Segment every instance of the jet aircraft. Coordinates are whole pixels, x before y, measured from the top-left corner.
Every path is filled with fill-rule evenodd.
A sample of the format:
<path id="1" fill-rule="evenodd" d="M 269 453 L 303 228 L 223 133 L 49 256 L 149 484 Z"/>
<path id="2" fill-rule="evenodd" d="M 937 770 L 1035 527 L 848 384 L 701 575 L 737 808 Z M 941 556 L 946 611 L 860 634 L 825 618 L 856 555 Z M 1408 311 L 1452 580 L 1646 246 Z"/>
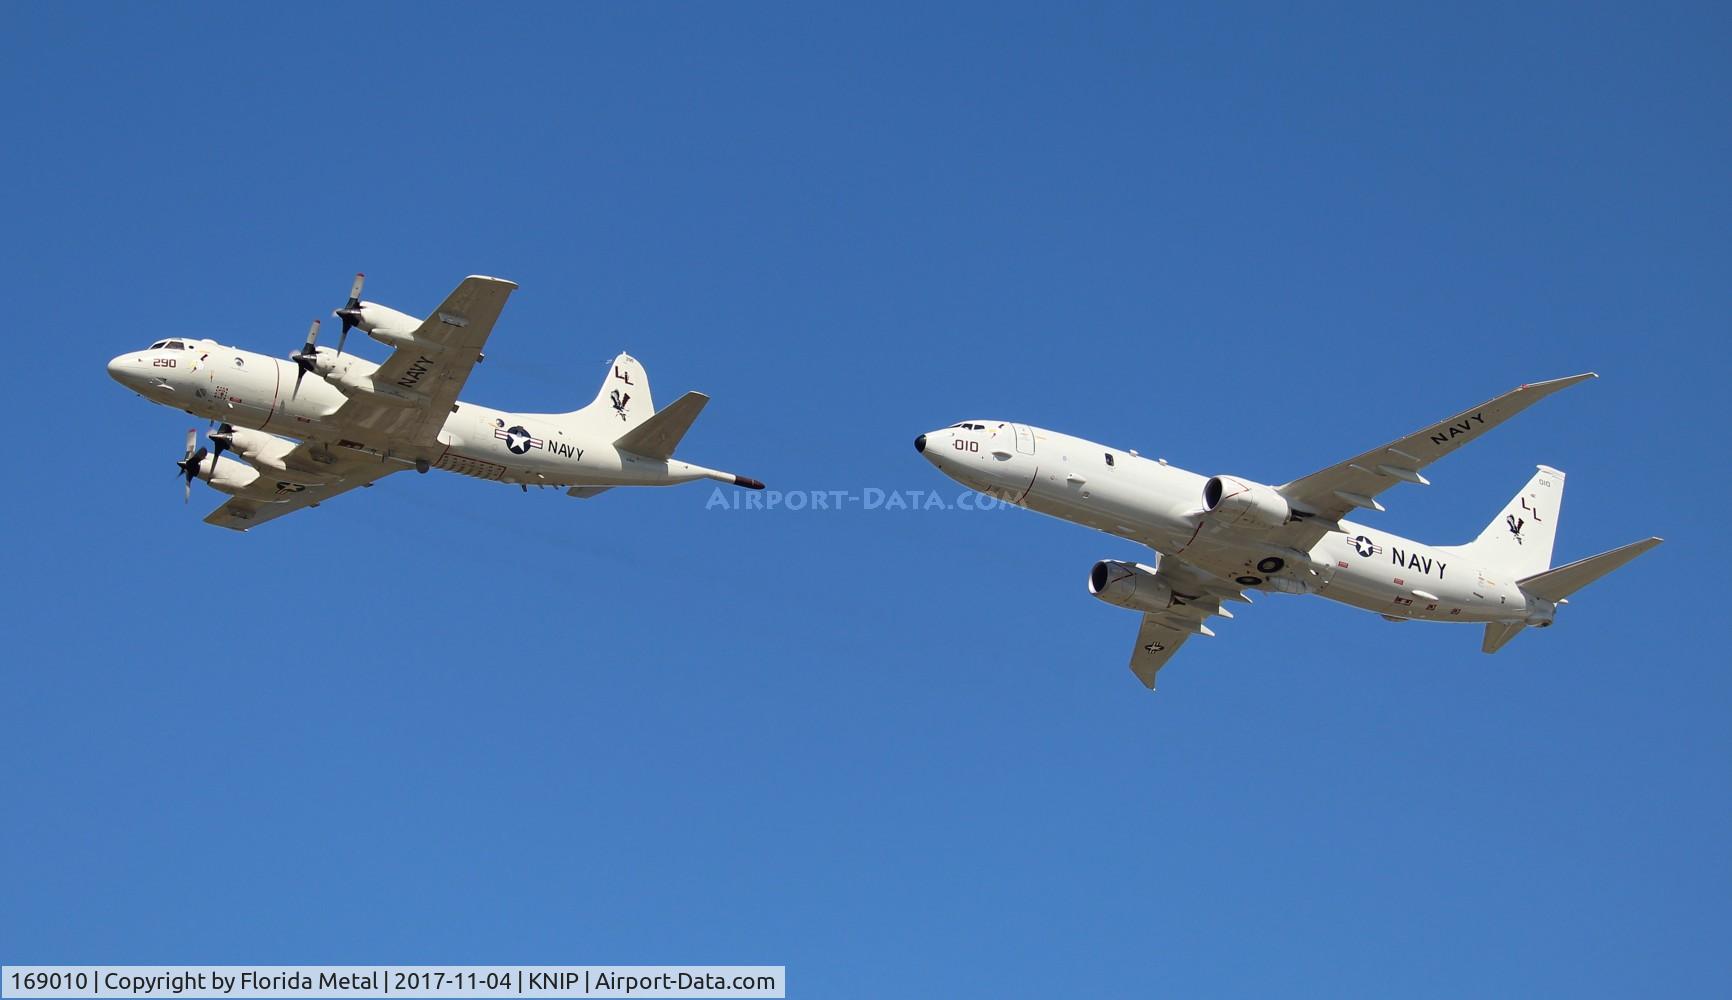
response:
<path id="1" fill-rule="evenodd" d="M 1449 546 L 1427 545 L 1345 519 L 1354 510 L 1384 511 L 1376 496 L 1397 483 L 1429 485 L 1421 470 L 1557 390 L 1597 377 L 1589 373 L 1525 386 L 1318 472 L 1275 487 L 1233 475 L 1202 476 L 1125 450 L 1022 424 L 990 420 L 969 420 L 916 437 L 915 448 L 939 470 L 970 488 L 1039 512 L 1142 543 L 1159 553 L 1153 564 L 1103 560 L 1091 567 L 1087 588 L 1097 599 L 1143 614 L 1129 667 L 1151 691 L 1158 672 L 1192 635 L 1215 635 L 1205 622 L 1210 617 L 1232 618 L 1226 602 L 1249 602 L 1250 591 L 1315 594 L 1379 614 L 1387 620 L 1483 623 L 1483 652 L 1494 653 L 1525 627 L 1547 628 L 1570 595 L 1662 542 L 1655 536 L 1553 569 L 1551 562 L 1565 475 L 1543 466 L 1471 543 Z"/>
<path id="2" fill-rule="evenodd" d="M 315 320 L 301 349 L 284 361 L 201 339 L 167 338 L 109 361 L 108 374 L 148 400 L 212 420 L 211 450 L 197 445 L 196 430 L 189 429 L 179 468 L 188 500 L 195 478 L 230 496 L 205 522 L 242 531 L 401 471 L 438 469 L 524 487 L 564 487 L 570 496 L 586 498 L 618 486 L 655 486 L 710 479 L 755 490 L 764 486 L 755 479 L 676 460 L 673 453 L 709 398 L 689 391 L 664 410 L 655 410 L 646 371 L 629 353 L 616 356 L 593 402 L 565 414 L 510 413 L 457 399 L 515 283 L 498 278 L 470 275 L 424 320 L 361 298 L 363 275 L 357 275 L 347 304 L 333 314 L 343 322 L 337 349 L 316 345 L 320 322 Z M 343 351 L 352 327 L 394 349 L 382 365 Z"/>

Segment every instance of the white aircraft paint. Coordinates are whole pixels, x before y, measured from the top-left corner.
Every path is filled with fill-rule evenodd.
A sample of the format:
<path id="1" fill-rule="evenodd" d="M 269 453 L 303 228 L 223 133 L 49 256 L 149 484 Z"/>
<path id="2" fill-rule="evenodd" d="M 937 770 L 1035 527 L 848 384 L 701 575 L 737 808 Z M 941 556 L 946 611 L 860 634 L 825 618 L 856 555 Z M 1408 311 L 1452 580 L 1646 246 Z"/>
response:
<path id="1" fill-rule="evenodd" d="M 661 486 L 705 478 L 762 490 L 758 481 L 674 459 L 672 451 L 708 399 L 690 392 L 664 411 L 656 412 L 645 369 L 627 353 L 614 359 L 593 402 L 565 414 L 517 413 L 455 399 L 514 283 L 472 275 L 425 321 L 359 299 L 359 276 L 350 303 L 336 314 L 397 351 L 384 365 L 314 344 L 317 323 L 305 349 L 287 361 L 202 339 L 170 338 L 112 359 L 108 374 L 148 400 L 225 424 L 209 433 L 216 450 L 197 449 L 190 431 L 182 472 L 234 497 L 206 520 L 239 531 L 406 468 L 437 469 L 524 486 L 555 486 L 583 498 L 617 486 Z"/>
<path id="2" fill-rule="evenodd" d="M 1145 544 L 1161 554 L 1156 566 L 1104 560 L 1090 570 L 1089 591 L 1106 602 L 1145 613 L 1130 666 L 1151 690 L 1158 671 L 1191 634 L 1214 635 L 1204 622 L 1209 616 L 1232 617 L 1222 602 L 1247 601 L 1250 591 L 1316 594 L 1397 620 L 1485 623 L 1484 651 L 1493 653 L 1525 626 L 1548 627 L 1569 594 L 1661 542 L 1654 537 L 1555 571 L 1549 570 L 1565 476 L 1544 465 L 1472 543 L 1450 546 L 1424 544 L 1345 519 L 1354 508 L 1383 509 L 1373 497 L 1396 483 L 1427 484 L 1419 470 L 1552 392 L 1595 376 L 1588 374 L 1522 388 L 1308 477 L 1275 488 L 1236 476 L 1205 476 L 1080 438 L 1011 422 L 973 419 L 919 436 L 915 448 L 941 472 L 976 490 L 1042 513 Z"/>

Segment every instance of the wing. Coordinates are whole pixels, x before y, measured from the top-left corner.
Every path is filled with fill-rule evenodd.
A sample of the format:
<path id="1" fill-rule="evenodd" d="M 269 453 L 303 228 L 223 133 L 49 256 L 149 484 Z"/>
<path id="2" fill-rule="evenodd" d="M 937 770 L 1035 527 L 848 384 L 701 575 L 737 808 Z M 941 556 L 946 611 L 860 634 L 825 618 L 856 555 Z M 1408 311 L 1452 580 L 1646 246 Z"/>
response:
<path id="1" fill-rule="evenodd" d="M 410 405 L 394 405 L 356 395 L 340 408 L 337 416 L 377 435 L 407 445 L 432 446 L 480 355 L 491 331 L 516 284 L 503 279 L 469 275 L 414 332 L 412 346 L 398 347 L 372 377 L 379 383 L 420 398 Z"/>
<path id="2" fill-rule="evenodd" d="M 244 531 L 298 510 L 313 507 L 344 492 L 369 485 L 388 474 L 406 468 L 402 464 L 354 454 L 329 455 L 316 446 L 302 442 L 285 456 L 284 463 L 288 468 L 315 473 L 330 480 L 316 485 L 305 485 L 278 480 L 269 470 L 260 469 L 260 478 L 245 493 L 232 497 L 205 519 L 206 523 L 239 531 Z"/>
<path id="3" fill-rule="evenodd" d="M 1156 676 L 1158 672 L 1192 633 L 1165 623 L 1159 614 L 1146 614 L 1143 619 L 1130 662 L 1130 669 L 1149 690 L 1156 689 Z"/>
<path id="4" fill-rule="evenodd" d="M 1307 550 L 1353 508 L 1384 509 L 1374 497 L 1398 482 L 1428 484 L 1419 471 L 1556 391 L 1598 376 L 1592 372 L 1560 379 L 1527 385 L 1348 460 L 1277 488 L 1300 517 L 1299 525 L 1289 526 L 1287 539 L 1296 549 Z"/>
<path id="5" fill-rule="evenodd" d="M 1241 590 L 1225 579 L 1207 573 L 1179 559 L 1164 556 L 1158 560 L 1156 578 L 1166 583 L 1174 595 L 1172 603 L 1165 610 L 1144 614 L 1130 661 L 1131 670 L 1147 688 L 1154 691 L 1157 673 L 1192 634 L 1215 635 L 1204 623 L 1209 616 L 1235 617 L 1221 605 L 1223 601 L 1249 602 Z"/>

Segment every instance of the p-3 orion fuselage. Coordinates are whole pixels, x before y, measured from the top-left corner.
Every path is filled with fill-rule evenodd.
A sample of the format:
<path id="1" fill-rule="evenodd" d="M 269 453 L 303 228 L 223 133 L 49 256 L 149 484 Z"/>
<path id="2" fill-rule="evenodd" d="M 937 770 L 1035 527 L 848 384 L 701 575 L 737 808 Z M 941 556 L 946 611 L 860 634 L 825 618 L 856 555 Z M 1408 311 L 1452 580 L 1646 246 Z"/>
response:
<path id="1" fill-rule="evenodd" d="M 614 358 L 592 403 L 568 413 L 517 413 L 457 400 L 514 283 L 480 276 L 468 277 L 429 318 L 419 319 L 360 299 L 359 275 L 348 305 L 336 313 L 345 323 L 396 349 L 382 365 L 339 349 L 316 346 L 317 322 L 303 348 L 286 361 L 204 340 L 169 338 L 115 358 L 107 364 L 110 376 L 150 400 L 221 424 L 209 433 L 214 449 L 195 448 L 192 431 L 180 467 L 188 482 L 199 478 L 232 497 L 206 521 L 242 530 L 397 471 L 437 469 L 524 486 L 561 487 L 583 498 L 614 487 L 668 485 L 706 478 L 761 490 L 756 480 L 674 459 L 673 451 L 707 401 L 703 393 L 689 392 L 663 411 L 656 411 L 644 366 L 626 353 Z"/>

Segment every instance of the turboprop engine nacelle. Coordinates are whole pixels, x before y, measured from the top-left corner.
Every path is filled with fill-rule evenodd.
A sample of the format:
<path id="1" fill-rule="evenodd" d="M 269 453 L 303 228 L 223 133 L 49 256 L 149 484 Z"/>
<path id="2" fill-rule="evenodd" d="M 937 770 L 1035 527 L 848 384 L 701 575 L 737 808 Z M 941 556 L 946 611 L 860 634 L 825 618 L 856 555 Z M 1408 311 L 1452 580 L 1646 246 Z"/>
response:
<path id="1" fill-rule="evenodd" d="M 227 446 L 262 472 L 269 473 L 272 478 L 305 486 L 325 485 L 333 481 L 333 477 L 324 473 L 289 468 L 285 459 L 296 447 L 294 443 L 267 433 L 247 428 L 227 428 L 211 435 L 214 440 L 221 436 L 226 438 Z"/>
<path id="2" fill-rule="evenodd" d="M 1156 612 L 1166 609 L 1171 603 L 1173 594 L 1170 588 L 1156 577 L 1155 567 L 1109 560 L 1103 560 L 1092 566 L 1088 586 L 1091 594 L 1110 604 L 1144 612 Z"/>
<path id="3" fill-rule="evenodd" d="M 228 447 L 254 466 L 268 468 L 274 471 L 285 471 L 284 458 L 294 447 L 293 443 L 270 434 L 247 428 L 225 429 Z"/>
<path id="4" fill-rule="evenodd" d="M 411 345 L 424 348 L 430 346 L 415 339 L 414 334 L 423 321 L 405 313 L 371 302 L 361 302 L 353 311 L 354 325 L 374 339 L 389 346 L 398 347 Z"/>
<path id="5" fill-rule="evenodd" d="M 340 355 L 328 348 L 317 348 L 313 370 L 329 384 L 347 396 L 366 396 L 386 405 L 413 406 L 424 402 L 425 396 L 376 380 L 374 376 L 381 366 L 348 354 Z"/>
<path id="6" fill-rule="evenodd" d="M 1287 500 L 1272 487 L 1231 476 L 1213 476 L 1205 483 L 1203 494 L 1203 507 L 1212 515 L 1217 515 L 1224 524 L 1239 524 L 1255 528 L 1275 528 L 1287 523 L 1292 518 L 1292 510 Z"/>
<path id="7" fill-rule="evenodd" d="M 222 457 L 218 457 L 200 469 L 200 478 L 204 479 L 212 488 L 227 494 L 236 495 L 245 491 L 259 479 L 260 472 L 244 462 Z"/>
<path id="8" fill-rule="evenodd" d="M 341 379 L 357 383 L 378 370 L 378 364 L 350 354 L 340 354 L 329 347 L 318 347 L 315 352 L 311 370 L 336 385 Z"/>

